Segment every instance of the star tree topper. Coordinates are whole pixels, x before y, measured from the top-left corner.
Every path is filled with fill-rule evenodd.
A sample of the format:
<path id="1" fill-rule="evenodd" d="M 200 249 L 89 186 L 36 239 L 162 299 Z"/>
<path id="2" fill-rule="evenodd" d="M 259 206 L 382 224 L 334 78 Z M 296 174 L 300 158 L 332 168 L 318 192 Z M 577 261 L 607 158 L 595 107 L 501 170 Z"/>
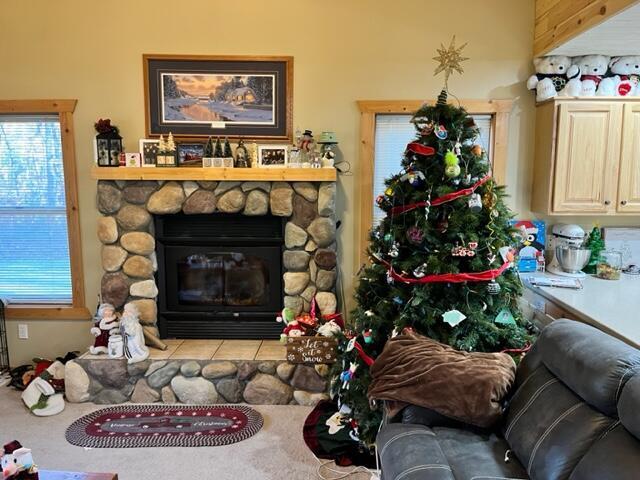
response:
<path id="1" fill-rule="evenodd" d="M 441 47 L 437 49 L 438 56 L 432 58 L 439 63 L 439 64 L 434 73 L 434 76 L 442 72 L 445 72 L 445 89 L 447 86 L 449 77 L 454 71 L 460 74 L 464 72 L 461 63 L 469 59 L 468 57 L 464 57 L 460 54 L 467 44 L 466 42 L 461 46 L 456 48 L 455 45 L 455 35 L 454 35 L 448 48 L 445 48 L 444 44 L 441 43 Z"/>

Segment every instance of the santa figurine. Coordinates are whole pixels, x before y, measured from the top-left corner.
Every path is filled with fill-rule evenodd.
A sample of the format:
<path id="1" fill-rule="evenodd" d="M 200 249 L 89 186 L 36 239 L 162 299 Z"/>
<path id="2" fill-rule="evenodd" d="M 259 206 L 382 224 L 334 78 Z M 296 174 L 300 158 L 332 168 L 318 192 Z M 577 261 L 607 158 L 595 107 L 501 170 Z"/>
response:
<path id="1" fill-rule="evenodd" d="M 30 449 L 23 447 L 16 439 L 12 442 L 5 444 L 0 453 L 0 465 L 2 469 L 2 476 L 4 480 L 38 480 L 39 477 L 37 467 L 34 463 Z"/>
<path id="2" fill-rule="evenodd" d="M 89 348 L 90 354 L 108 353 L 108 349 L 109 337 L 111 333 L 118 333 L 119 329 L 119 324 L 114 305 L 108 303 L 104 303 L 99 306 L 96 317 L 97 317 L 95 324 L 91 329 L 91 332 L 95 337 L 94 345 Z"/>
<path id="3" fill-rule="evenodd" d="M 129 364 L 140 362 L 146 360 L 149 355 L 149 351 L 145 344 L 143 329 L 139 321 L 139 311 L 137 307 L 134 303 L 128 303 L 124 306 L 124 310 L 121 319 L 121 324 L 122 336 L 124 340 L 124 353 Z"/>

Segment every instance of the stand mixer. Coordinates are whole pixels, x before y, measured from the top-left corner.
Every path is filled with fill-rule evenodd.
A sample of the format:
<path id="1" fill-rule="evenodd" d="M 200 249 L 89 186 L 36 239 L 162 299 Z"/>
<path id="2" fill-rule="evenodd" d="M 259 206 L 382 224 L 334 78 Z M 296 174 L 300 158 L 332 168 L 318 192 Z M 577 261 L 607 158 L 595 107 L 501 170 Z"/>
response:
<path id="1" fill-rule="evenodd" d="M 591 253 L 589 249 L 581 248 L 585 238 L 585 232 L 579 225 L 571 224 L 557 224 L 552 227 L 551 250 L 554 258 L 547 267 L 547 271 L 557 275 L 578 278 L 585 277 L 585 273 L 581 271 L 588 262 Z"/>

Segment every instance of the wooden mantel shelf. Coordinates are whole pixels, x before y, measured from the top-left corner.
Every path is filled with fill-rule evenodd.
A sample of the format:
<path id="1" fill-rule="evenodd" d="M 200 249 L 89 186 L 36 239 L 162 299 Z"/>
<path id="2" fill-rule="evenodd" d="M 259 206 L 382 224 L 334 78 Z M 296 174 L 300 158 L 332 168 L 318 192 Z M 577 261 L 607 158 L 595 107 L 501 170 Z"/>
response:
<path id="1" fill-rule="evenodd" d="M 99 180 L 186 180 L 233 181 L 336 181 L 337 175 L 335 168 L 224 168 L 164 167 L 149 168 L 137 167 L 101 167 L 93 166 L 91 173 L 93 178 Z"/>

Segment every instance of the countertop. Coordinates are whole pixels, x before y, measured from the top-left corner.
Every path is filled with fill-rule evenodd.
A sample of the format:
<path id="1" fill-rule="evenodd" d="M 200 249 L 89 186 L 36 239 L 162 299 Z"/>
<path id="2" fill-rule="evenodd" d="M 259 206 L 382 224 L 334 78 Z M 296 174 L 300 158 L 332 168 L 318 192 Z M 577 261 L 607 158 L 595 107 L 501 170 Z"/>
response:
<path id="1" fill-rule="evenodd" d="M 566 310 L 576 315 L 577 319 L 583 321 L 624 340 L 640 349 L 640 276 L 622 274 L 620 280 L 605 280 L 588 275 L 581 279 L 584 288 L 577 290 L 553 287 L 535 287 L 526 281 L 527 277 L 543 275 L 552 277 L 552 274 L 531 273 L 521 275 L 525 286 Z"/>

